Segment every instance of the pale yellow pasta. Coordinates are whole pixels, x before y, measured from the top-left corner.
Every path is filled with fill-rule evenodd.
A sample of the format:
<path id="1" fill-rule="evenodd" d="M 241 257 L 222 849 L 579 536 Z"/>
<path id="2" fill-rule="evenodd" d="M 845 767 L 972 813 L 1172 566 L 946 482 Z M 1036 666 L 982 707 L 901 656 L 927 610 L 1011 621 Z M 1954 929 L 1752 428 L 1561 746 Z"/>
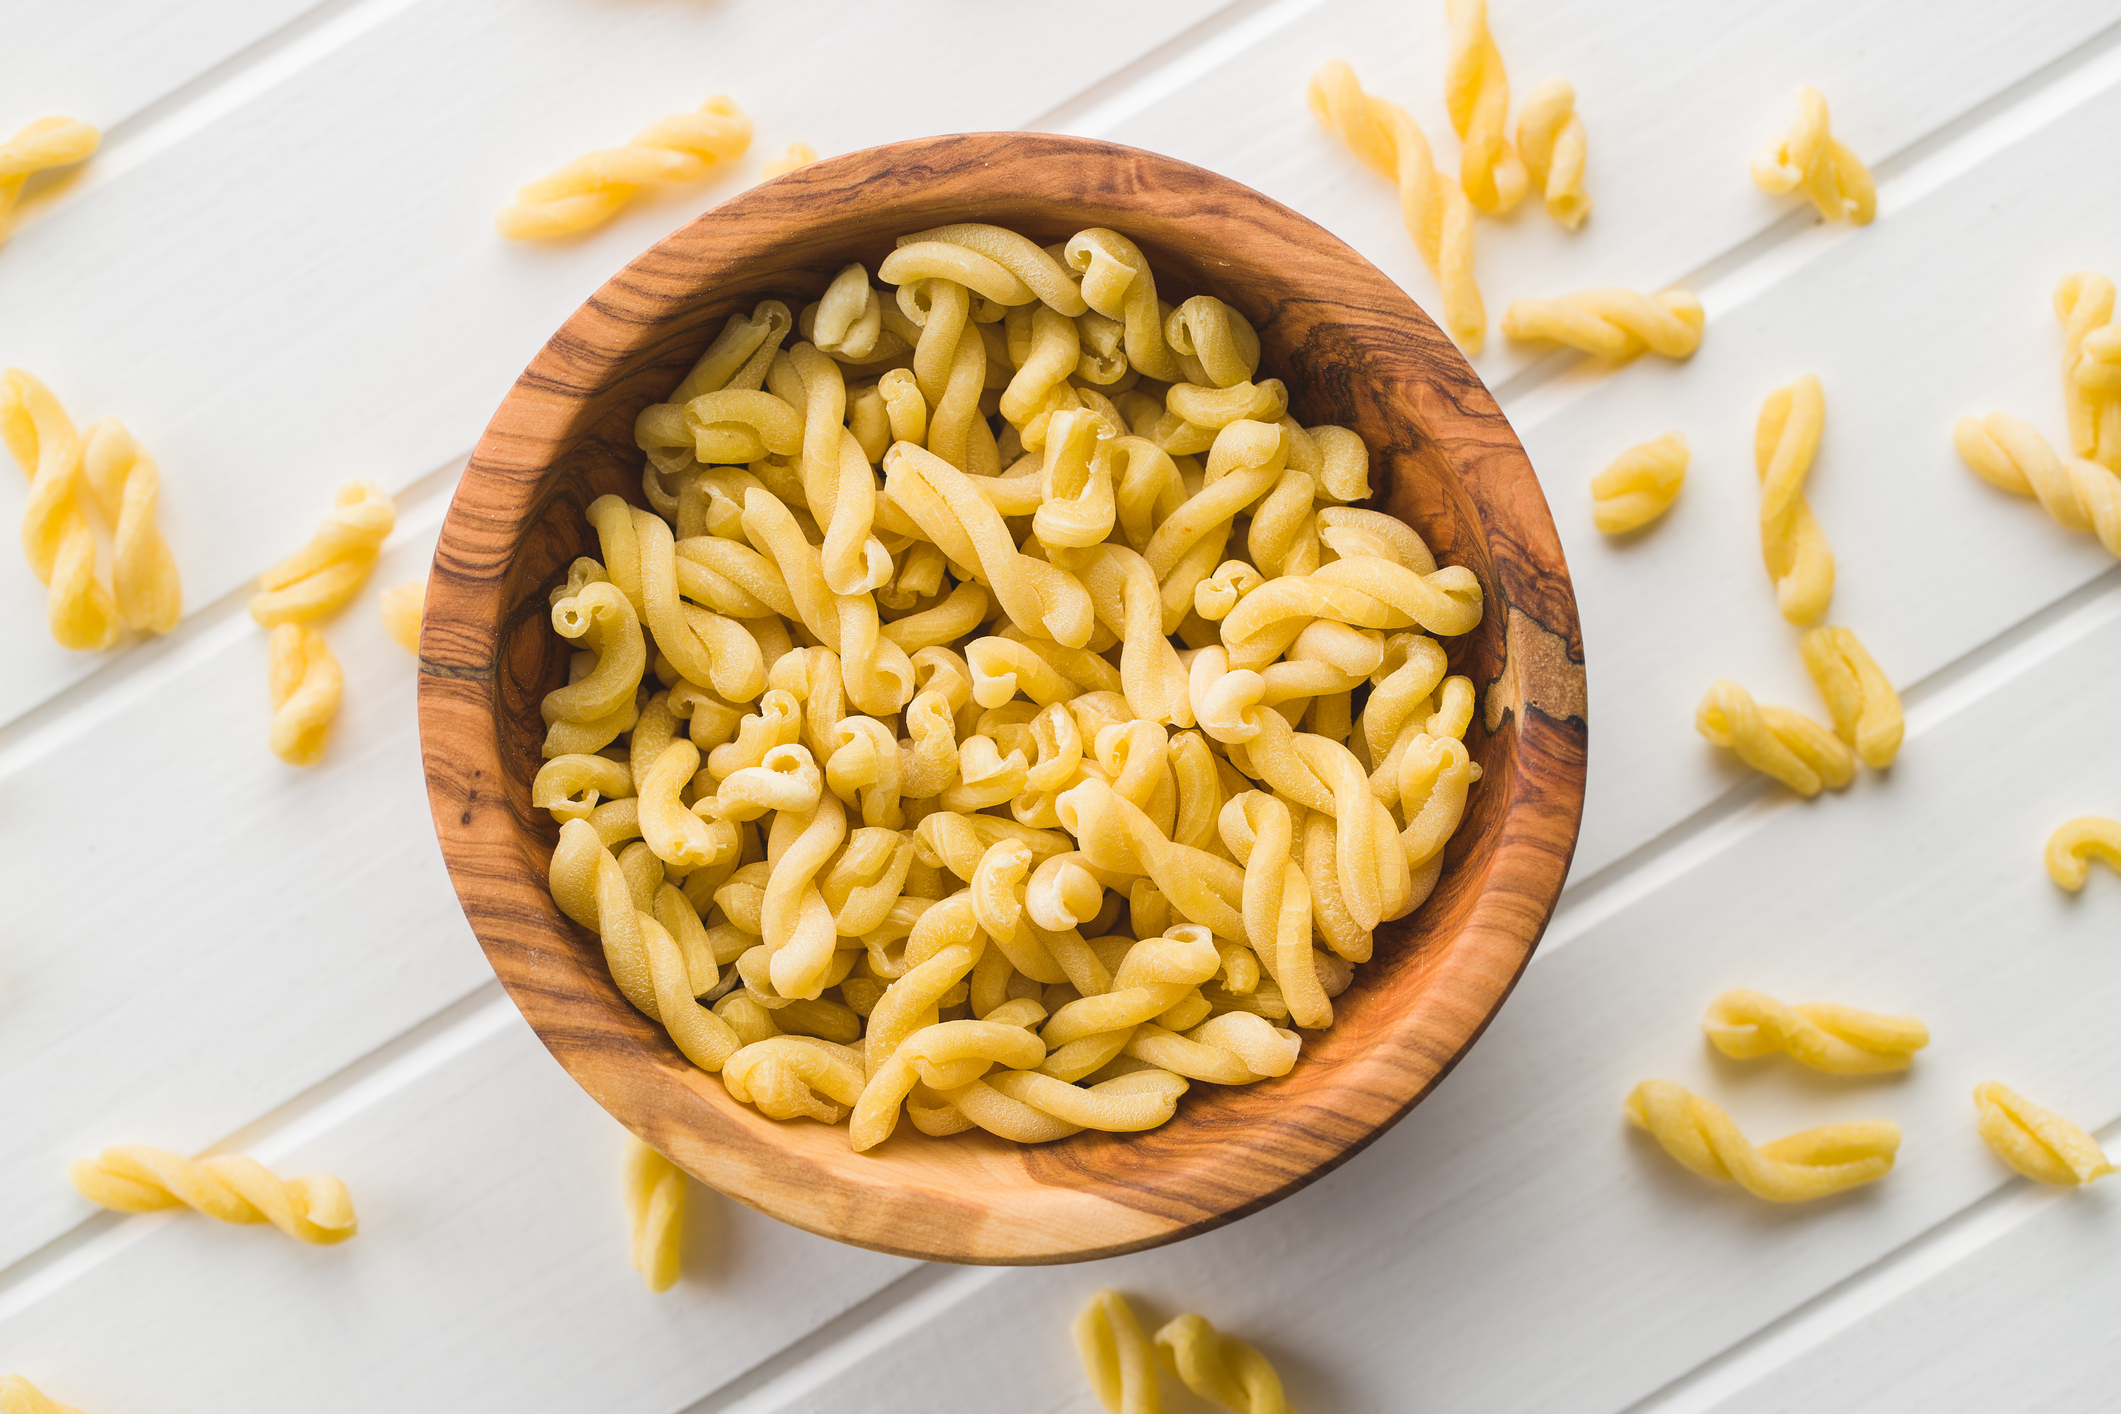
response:
<path id="1" fill-rule="evenodd" d="M 1801 189 L 1826 221 L 1848 220 L 1854 225 L 1869 224 L 1876 212 L 1875 184 L 1866 166 L 1830 132 L 1827 105 L 1821 93 L 1808 85 L 1797 89 L 1798 114 L 1789 130 L 1771 147 L 1753 158 L 1751 170 L 1755 184 L 1772 195 Z"/>
<path id="2" fill-rule="evenodd" d="M 1856 758 L 1848 746 L 1823 726 L 1790 709 L 1759 705 L 1744 688 L 1725 679 L 1713 683 L 1696 711 L 1696 729 L 1714 744 L 1731 749 L 1745 764 L 1782 782 L 1804 797 L 1816 796 L 1822 788 L 1841 789 L 1854 779 Z"/>
<path id="3" fill-rule="evenodd" d="M 2106 276 L 2091 272 L 2073 272 L 2059 281 L 2053 297 L 2054 309 L 2066 332 L 2062 370 L 2065 407 L 2074 451 L 2121 475 L 2121 327 L 2114 324 L 2115 286 Z"/>
<path id="4" fill-rule="evenodd" d="M 752 135 L 751 121 L 727 96 L 716 96 L 696 111 L 662 119 L 641 130 L 623 147 L 591 153 L 518 190 L 515 201 L 496 216 L 496 228 L 508 239 L 550 238 L 574 234 L 604 224 L 644 185 L 690 182 L 704 178 L 721 163 L 739 157 L 748 149 Z"/>
<path id="5" fill-rule="evenodd" d="M 1763 404 L 1756 429 L 1756 462 L 1762 486 L 1760 521 L 1763 558 L 1785 620 L 1801 626 L 1814 625 L 1825 613 L 1833 592 L 1835 569 L 1833 555 L 1802 491 L 1823 429 L 1824 401 L 1818 378 L 1809 374 L 1771 393 Z"/>
<path id="6" fill-rule="evenodd" d="M 83 1414 L 79 1409 L 53 1401 L 27 1379 L 18 1375 L 10 1374 L 0 1378 L 0 1414 Z"/>
<path id="7" fill-rule="evenodd" d="M 379 598 L 379 609 L 387 632 L 393 640 L 410 652 L 417 653 L 423 624 L 426 589 L 425 580 L 392 587 L 383 591 Z"/>
<path id="8" fill-rule="evenodd" d="M 182 613 L 181 589 L 175 561 L 155 521 L 160 489 L 157 465 L 116 419 L 105 418 L 87 429 L 83 454 L 83 476 L 113 533 L 113 591 L 125 627 L 164 634 L 178 624 Z"/>
<path id="9" fill-rule="evenodd" d="M 1446 103 L 1453 125 L 1462 141 L 1461 184 L 1474 206 L 1495 215 L 1505 214 L 1516 206 L 1527 186 L 1526 170 L 1507 135 L 1508 86 L 1504 65 L 1488 27 L 1486 0 L 1446 0 L 1452 35 L 1445 90 Z"/>
<path id="10" fill-rule="evenodd" d="M 1904 717 L 1899 696 L 1888 679 L 1850 629 L 1836 627 L 1811 628 L 1800 640 L 1800 650 L 1807 670 L 1827 703 L 1837 736 L 1854 748 L 1859 759 L 1875 769 L 1884 769 L 1894 761 L 1904 735 Z"/>
<path id="11" fill-rule="evenodd" d="M 2035 1181 L 2066 1187 L 2080 1187 L 2116 1170 L 2093 1137 L 2076 1124 L 2034 1103 L 1999 1083 L 1989 1081 L 1975 1088 L 1979 1132 L 1992 1151 L 2015 1171 Z"/>
<path id="12" fill-rule="evenodd" d="M 1702 1177 L 1715 1181 L 1734 1181 L 1753 1195 L 1775 1203 L 1813 1201 L 1882 1178 L 1891 1170 L 1900 1141 L 1899 1126 L 1884 1120 L 1840 1123 L 1797 1133 L 1756 1148 L 1721 1108 L 1670 1081 L 1652 1080 L 1640 1083 L 1628 1096 L 1625 1108 L 1630 1122 L 1648 1131 L 1673 1158 Z"/>
<path id="13" fill-rule="evenodd" d="M 1110 1414 L 1161 1414 L 1155 1350 L 1127 1302 L 1118 1292 L 1107 1289 L 1097 1293 L 1073 1322 L 1073 1335 L 1084 1367 L 1096 1396 Z"/>
<path id="14" fill-rule="evenodd" d="M 1620 535 L 1635 531 L 1663 516 L 1681 491 L 1691 456 L 1684 435 L 1676 431 L 1627 449 L 1591 481 L 1595 528 L 1608 535 Z"/>
<path id="15" fill-rule="evenodd" d="M 1877 1014 L 1834 1004 L 1787 1005 L 1756 991 L 1737 989 L 1721 994 L 1711 1002 L 1704 1027 L 1709 1040 L 1723 1055 L 1746 1060 L 1781 1052 L 1811 1068 L 1835 1074 L 1866 1074 L 1905 1069 L 1930 1040 L 1927 1027 L 1914 1016 Z"/>
<path id="16" fill-rule="evenodd" d="M 99 147 L 102 134 L 95 127 L 74 119 L 53 116 L 33 120 L 0 144 L 0 242 L 4 242 L 14 227 L 23 188 L 28 178 L 37 172 L 73 165 L 87 160 Z"/>
<path id="17" fill-rule="evenodd" d="M 679 1273 L 686 1191 L 685 1174 L 649 1145 L 629 1134 L 626 1143 L 622 1183 L 631 1229 L 630 1249 L 633 1265 L 650 1291 L 665 1291 L 676 1282 Z"/>
<path id="18" fill-rule="evenodd" d="M 93 1159 L 76 1160 L 68 1166 L 68 1178 L 88 1200 L 119 1212 L 144 1213 L 185 1206 L 223 1222 L 238 1224 L 270 1223 L 297 1240 L 318 1245 L 336 1244 L 354 1236 L 358 1228 L 350 1197 L 342 1181 L 323 1174 L 282 1180 L 253 1159 L 231 1153 L 194 1160 L 157 1148 L 133 1145 L 107 1147 Z"/>
<path id="19" fill-rule="evenodd" d="M 1199 1314 L 1181 1314 L 1158 1330 L 1153 1340 L 1159 1362 L 1197 1396 L 1239 1414 L 1293 1414 L 1274 1366 L 1253 1346 L 1221 1333 Z"/>
<path id="20" fill-rule="evenodd" d="M 1437 170 L 1429 144 L 1417 124 L 1404 110 L 1362 90 L 1352 67 L 1337 59 L 1323 66 L 1312 77 L 1307 94 L 1311 112 L 1321 124 L 1340 137 L 1363 163 L 1398 186 L 1403 221 L 1420 255 L 1440 287 L 1445 328 L 1467 353 L 1479 353 L 1484 341 L 1487 315 L 1473 273 L 1473 207 L 1460 183 L 1447 181 Z"/>
<path id="21" fill-rule="evenodd" d="M 2067 821 L 2050 836 L 2045 851 L 2045 864 L 2052 879 L 2060 886 L 2072 892 L 2080 891 L 2087 883 L 2090 861 L 2096 859 L 2121 873 L 2121 822 L 2107 817 L 2085 816 Z"/>
<path id="22" fill-rule="evenodd" d="M 761 179 L 770 179 L 781 176 L 817 161 L 819 156 L 814 147 L 806 143 L 798 142 L 790 144 L 783 157 L 769 160 L 761 166 Z"/>
<path id="23" fill-rule="evenodd" d="M 22 544 L 31 568 L 48 587 L 47 621 L 54 640 L 69 649 L 102 649 L 114 642 L 121 624 L 119 604 L 97 578 L 95 536 L 80 505 L 83 447 L 74 425 L 46 385 L 21 369 L 0 372 L 0 435 L 31 482 L 22 525 Z"/>
<path id="24" fill-rule="evenodd" d="M 1325 1026 L 1379 926 L 1427 898 L 1479 771 L 1464 743 L 1476 696 L 1428 633 L 1463 634 L 1482 616 L 1480 585 L 1395 518 L 1346 504 L 1369 494 L 1369 450 L 1349 428 L 1299 425 L 1244 313 L 1209 295 L 1165 307 L 1138 246 L 1099 227 L 1045 248 L 1000 228 L 968 223 L 905 236 L 878 271 L 845 265 L 795 318 L 776 300 L 729 319 L 670 397 L 636 417 L 645 510 L 607 494 L 587 507 L 599 558 L 577 558 L 549 592 L 554 628 L 578 648 L 542 706 L 547 738 L 531 801 L 561 823 L 549 878 L 559 908 L 600 940 L 615 985 L 686 1058 L 771 1119 L 847 1123 L 856 1150 L 882 1145 L 903 1115 L 930 1137 L 980 1130 L 1024 1144 L 1163 1125 L 1192 1084 L 1246 1085 L 1290 1073 L 1303 1047 L 1296 1026 Z"/>
<path id="25" fill-rule="evenodd" d="M 320 632 L 304 624 L 284 623 L 275 629 L 269 640 L 269 685 L 272 715 L 267 742 L 275 755 L 292 765 L 311 766 L 321 759 L 343 690 L 343 673 Z"/>
<path id="26" fill-rule="evenodd" d="M 383 542 L 394 526 L 396 511 L 392 500 L 375 484 L 359 479 L 340 488 L 333 509 L 305 547 L 261 574 L 250 607 L 252 618 L 264 628 L 287 623 L 313 623 L 336 612 L 350 600 L 373 569 Z"/>
<path id="27" fill-rule="evenodd" d="M 1705 315 L 1701 304 L 1690 292 L 1674 289 L 1652 296 L 1617 288 L 1600 288 L 1554 299 L 1513 301 L 1504 312 L 1503 333 L 1513 339 L 1550 341 L 1613 360 L 1631 359 L 1647 351 L 1677 360 L 1689 358 L 1700 345 Z"/>
<path id="28" fill-rule="evenodd" d="M 2013 494 L 2035 497 L 2052 518 L 2067 528 L 2092 532 L 2111 555 L 2121 556 L 2121 476 L 2099 463 L 2074 458 L 2064 461 L 2040 433 L 2024 421 L 2002 413 L 1992 413 L 1983 418 L 1963 417 L 1953 427 L 1954 444 L 1970 469 L 1990 483 Z"/>
<path id="29" fill-rule="evenodd" d="M 1519 115 L 1518 149 L 1532 186 L 1540 192 L 1547 214 L 1571 231 L 1577 229 L 1593 207 L 1582 186 L 1587 150 L 1587 134 L 1575 107 L 1575 91 L 1567 80 L 1556 78 L 1541 83 L 1526 96 Z"/>

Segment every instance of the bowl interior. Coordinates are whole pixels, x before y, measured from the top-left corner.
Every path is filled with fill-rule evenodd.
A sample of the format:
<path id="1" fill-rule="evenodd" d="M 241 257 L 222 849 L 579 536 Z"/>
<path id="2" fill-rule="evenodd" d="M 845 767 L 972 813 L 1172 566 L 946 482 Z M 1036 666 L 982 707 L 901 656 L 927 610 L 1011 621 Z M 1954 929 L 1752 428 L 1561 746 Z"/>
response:
<path id="1" fill-rule="evenodd" d="M 526 373 L 480 444 L 438 551 L 423 658 L 423 738 L 445 852 L 482 944 L 547 1045 L 606 1108 L 708 1183 L 789 1221 L 866 1246 L 948 1260 L 1068 1260 L 1142 1247 L 1227 1221 L 1283 1195 L 1354 1153 L 1415 1102 L 1477 1035 L 1527 959 L 1562 881 L 1580 810 L 1583 766 L 1582 653 L 1567 577 L 1546 508 L 1516 439 L 1463 358 L 1401 291 L 1330 235 L 1250 190 L 1166 158 L 1082 140 L 1008 134 L 927 140 L 826 161 L 741 195 L 649 251 L 582 308 Z M 1445 562 L 1471 568 L 1487 596 L 1482 624 L 1446 648 L 1482 696 L 1466 745 L 1483 770 L 1433 896 L 1410 917 L 1379 929 L 1374 952 L 1289 1076 L 1241 1088 L 1196 1085 L 1165 1128 L 1025 1148 L 977 1132 L 935 1140 L 905 1124 L 875 1152 L 851 1155 L 842 1129 L 764 1119 L 698 1070 L 612 986 L 597 940 L 561 916 L 542 889 L 557 829 L 528 799 L 543 736 L 538 703 L 564 676 L 568 647 L 549 627 L 546 594 L 576 555 L 598 553 L 583 508 L 608 491 L 644 504 L 632 422 L 645 405 L 663 400 L 728 317 L 771 295 L 800 309 L 850 260 L 875 269 L 898 235 L 953 221 L 992 221 L 1048 243 L 1095 224 L 1119 229 L 1148 254 L 1165 301 L 1212 293 L 1241 310 L 1262 337 L 1262 374 L 1286 381 L 1295 418 L 1354 428 L 1372 450 L 1373 505 L 1405 519 Z"/>

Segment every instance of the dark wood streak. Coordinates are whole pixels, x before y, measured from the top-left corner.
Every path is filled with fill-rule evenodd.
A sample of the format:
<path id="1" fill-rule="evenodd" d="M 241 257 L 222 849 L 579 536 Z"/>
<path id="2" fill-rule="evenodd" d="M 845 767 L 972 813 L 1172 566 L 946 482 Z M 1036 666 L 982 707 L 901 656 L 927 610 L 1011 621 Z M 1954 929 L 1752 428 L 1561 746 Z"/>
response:
<path id="1" fill-rule="evenodd" d="M 1444 335 L 1402 292 L 1330 234 L 1257 193 L 1183 163 L 1111 144 L 1033 134 L 982 134 L 922 140 L 823 161 L 740 195 L 643 254 L 584 305 L 529 366 L 480 439 L 440 539 L 422 643 L 421 718 L 429 791 L 446 859 L 467 915 L 497 973 L 549 1049 L 602 1105 L 705 1182 L 786 1221 L 845 1241 L 904 1255 L 955 1261 L 1037 1263 L 1116 1255 L 1210 1229 L 1272 1203 L 1358 1153 L 1434 1087 L 1480 1034 L 1520 974 L 1549 916 L 1573 849 L 1584 787 L 1583 644 L 1558 539 L 1528 462 L 1493 400 Z M 998 221 L 1044 242 L 1110 224 L 1144 246 L 1167 301 L 1211 291 L 1242 309 L 1261 331 L 1267 370 L 1288 380 L 1301 421 L 1349 424 L 1373 447 L 1373 503 L 1416 526 L 1445 561 L 1469 567 L 1489 598 L 1483 623 L 1450 651 L 1499 708 L 1476 717 L 1467 745 L 1485 769 L 1434 896 L 1410 918 L 1381 929 L 1376 952 L 1289 1077 L 1235 1090 L 1197 1085 L 1170 1126 L 1138 1136 L 1082 1135 L 1050 1146 L 1020 1147 L 978 1133 L 933 1141 L 907 1125 L 871 1155 L 851 1154 L 842 1130 L 765 1120 L 684 1061 L 660 1029 L 629 1008 L 612 984 L 597 942 L 557 911 L 544 882 L 556 829 L 528 804 L 542 731 L 537 702 L 563 674 L 566 651 L 547 625 L 545 591 L 593 541 L 581 508 L 604 491 L 640 498 L 633 417 L 666 393 L 727 317 L 767 295 L 811 299 L 850 258 L 876 265 L 897 234 L 963 219 Z"/>

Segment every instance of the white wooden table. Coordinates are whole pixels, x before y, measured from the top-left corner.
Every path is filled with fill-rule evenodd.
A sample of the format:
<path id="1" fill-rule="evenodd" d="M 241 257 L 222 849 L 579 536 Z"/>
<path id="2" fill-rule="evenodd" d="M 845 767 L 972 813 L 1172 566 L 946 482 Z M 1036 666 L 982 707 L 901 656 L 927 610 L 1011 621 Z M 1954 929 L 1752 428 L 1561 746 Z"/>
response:
<path id="1" fill-rule="evenodd" d="M 1496 1 L 1494 25 L 1519 95 L 1550 74 L 1573 79 L 1591 140 L 1592 221 L 1570 237 L 1534 209 L 1479 229 L 1487 304 L 1609 283 L 1696 289 L 1711 317 L 1700 354 L 1598 377 L 1493 340 L 1478 364 L 1523 436 L 1554 505 L 1583 611 L 1595 728 L 1590 797 L 1571 885 L 1531 969 L 1483 1041 L 1434 1096 L 1358 1160 L 1278 1206 L 1210 1236 L 1126 1260 L 1044 1270 L 926 1268 L 813 1239 L 697 1189 L 682 1283 L 651 1296 L 627 1264 L 617 1181 L 621 1131 L 548 1058 L 491 978 L 444 877 L 421 789 L 411 660 L 383 635 L 370 591 L 329 630 L 349 686 L 326 763 L 301 773 L 265 752 L 264 639 L 244 613 L 250 578 L 308 534 L 339 482 L 368 475 L 402 497 L 377 587 L 420 575 L 464 456 L 509 382 L 566 314 L 624 261 L 802 139 L 829 153 L 929 132 L 1030 125 L 1166 150 L 1256 186 L 1338 231 L 1425 303 L 1434 297 L 1388 191 L 1305 115 L 1304 79 L 1332 56 L 1414 111 L 1449 164 L 1441 0 L 1077 0 L 1063 7 L 682 0 L 3 0 L 0 129 L 55 111 L 104 126 L 104 152 L 0 251 L 0 361 L 39 372 L 80 420 L 119 415 L 158 457 L 190 614 L 172 636 L 101 656 L 65 654 L 43 635 L 41 591 L 12 549 L 0 559 L 0 858 L 0 1366 L 95 1414 L 294 1410 L 1093 1410 L 1065 1325 L 1092 1289 L 1118 1285 L 1159 1315 L 1196 1308 L 1270 1352 L 1303 1410 L 2091 1409 L 2111 1404 L 2121 1290 L 2121 1182 L 2070 1196 L 2014 1180 L 1975 1137 L 1969 1089 L 1997 1077 L 2115 1140 L 2121 1121 L 2121 880 L 2063 895 L 2039 866 L 2046 832 L 2075 813 L 2121 813 L 2121 573 L 2095 543 L 1970 476 L 1948 440 L 1957 415 L 2006 408 L 2062 438 L 2051 286 L 2072 268 L 2121 273 L 2121 9 L 2109 0 Z M 1756 556 L 1752 423 L 1765 392 L 1813 370 L 1831 413 L 1809 494 L 1841 565 L 1833 620 L 1855 626 L 1907 696 L 1910 734 L 1897 767 L 1809 805 L 1744 774 L 1692 733 L 1692 704 L 1715 676 L 1817 710 Z M 1653 1074 L 1702 1088 L 1760 1137 L 1839 1118 L 1890 1116 L 1907 1136 L 1890 1179 L 1840 1201 L 1787 1212 L 1693 1180 L 1621 1122 L 1626 1089 Z M 327 1250 L 181 1215 L 123 1219 L 80 1201 L 62 1167 L 110 1141 L 244 1150 L 287 1171 L 342 1174 L 360 1206 L 360 1238 Z M 757 119 L 754 152 L 713 183 L 640 201 L 598 235 L 554 247 L 502 243 L 490 216 L 517 183 L 723 90 Z M 1923 1015 L 1936 1040 L 1908 1076 L 1860 1084 L 1713 1061 L 1696 1025 L 1706 999 L 1732 984 Z M 1815 84 L 1881 184 L 1875 225 L 1832 228 L 1750 186 L 1746 160 L 1787 121 L 1797 83 Z M 1695 448 L 1691 481 L 1667 523 L 1625 547 L 1591 531 L 1586 478 L 1623 447 L 1678 427 Z M 0 474 L 0 519 L 14 523 L 25 481 Z"/>

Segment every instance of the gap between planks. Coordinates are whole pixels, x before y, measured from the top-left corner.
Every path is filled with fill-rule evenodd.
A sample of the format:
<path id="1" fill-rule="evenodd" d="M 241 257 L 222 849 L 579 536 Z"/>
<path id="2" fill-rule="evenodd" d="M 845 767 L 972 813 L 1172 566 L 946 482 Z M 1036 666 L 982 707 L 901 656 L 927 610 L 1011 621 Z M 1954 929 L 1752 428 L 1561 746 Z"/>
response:
<path id="1" fill-rule="evenodd" d="M 2018 1180 L 1977 1201 L 1632 1406 L 1640 1414 L 1703 1410 L 1743 1389 L 2020 1226 L 2062 1196 Z M 113 126 L 87 183 L 101 183 L 142 165 L 409 8 L 419 0 L 325 0 Z M 2121 78 L 2120 22 L 1875 164 L 1881 217 L 1903 209 Z M 785 1406 L 862 1358 L 1007 1274 L 1008 1268 L 920 1267 L 700 1398 L 685 1414 L 759 1414 Z M 216 1144 L 208 1152 L 243 1149 L 268 1160 L 402 1090 L 516 1019 L 497 982 L 489 982 Z M 1239 0 L 1025 124 L 1029 128 L 1099 135 L 1315 10 L 1324 0 Z M 175 633 L 142 644 L 0 730 L 0 774 L 79 736 L 246 630 L 247 585 L 190 616 Z M 1535 961 L 1741 840 L 1795 802 L 1760 779 L 1744 782 L 1652 841 L 1567 889 Z M 1906 688 L 1911 740 L 2121 614 L 2121 567 L 2116 567 Z M 1713 319 L 1780 282 L 1852 232 L 1797 210 L 1676 280 L 1700 294 Z M 0 1320 L 140 1240 L 169 1215 L 97 1215 L 0 1272 Z M 1538 421 L 1589 387 L 1558 382 L 1588 360 L 1562 351 L 1498 382 L 1494 395 L 1522 421 Z M 402 492 L 392 548 L 438 527 L 465 460 L 456 456 Z"/>

